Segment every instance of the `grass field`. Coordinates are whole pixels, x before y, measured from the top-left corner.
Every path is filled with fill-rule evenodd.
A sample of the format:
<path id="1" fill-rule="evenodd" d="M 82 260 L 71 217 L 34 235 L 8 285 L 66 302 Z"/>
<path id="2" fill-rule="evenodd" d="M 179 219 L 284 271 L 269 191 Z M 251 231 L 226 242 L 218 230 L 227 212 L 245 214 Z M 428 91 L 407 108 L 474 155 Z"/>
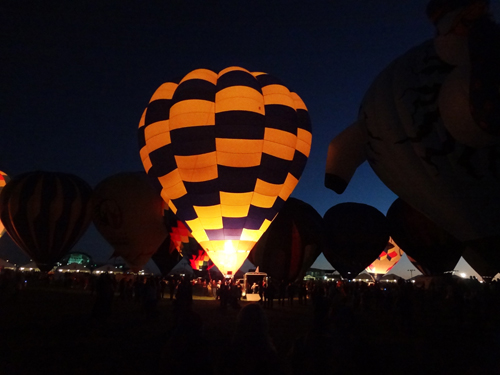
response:
<path id="1" fill-rule="evenodd" d="M 3 298 L 0 305 L 0 374 L 10 375 L 25 374 L 152 374 L 169 373 L 159 366 L 164 346 L 174 326 L 173 302 L 168 299 L 160 300 L 156 316 L 147 316 L 140 305 L 114 298 L 110 320 L 104 326 L 90 320 L 94 297 L 88 291 L 47 287 L 22 290 L 16 300 Z M 351 365 L 346 373 L 423 374 L 429 373 L 458 374 L 500 373 L 497 357 L 499 353 L 499 318 L 469 320 L 458 322 L 444 312 L 425 309 L 418 313 L 409 329 L 402 329 L 396 316 L 389 310 L 354 313 L 348 332 L 344 333 L 342 345 L 349 348 L 341 353 Z M 294 306 L 279 306 L 275 303 L 273 309 L 266 309 L 271 336 L 284 363 L 289 364 L 288 354 L 295 340 L 310 329 L 313 316 L 313 307 L 310 301 L 306 307 L 295 302 Z M 234 330 L 238 310 L 231 308 L 221 309 L 218 302 L 211 298 L 195 297 L 192 308 L 202 316 L 204 324 L 204 334 L 207 344 L 206 349 L 215 360 L 229 344 Z M 193 354 L 193 366 L 203 366 Z M 240 302 L 243 307 L 248 302 Z"/>

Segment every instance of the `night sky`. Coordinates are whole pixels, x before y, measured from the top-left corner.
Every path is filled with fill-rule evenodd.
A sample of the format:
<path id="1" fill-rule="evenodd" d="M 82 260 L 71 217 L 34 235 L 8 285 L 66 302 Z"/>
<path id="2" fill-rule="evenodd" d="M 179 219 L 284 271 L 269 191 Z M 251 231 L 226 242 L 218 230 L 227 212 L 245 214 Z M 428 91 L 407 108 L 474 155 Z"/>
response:
<path id="1" fill-rule="evenodd" d="M 329 141 L 355 120 L 360 102 L 367 88 L 379 72 L 396 57 L 433 36 L 434 30 L 424 13 L 427 0 L 264 1 L 243 1 L 229 0 L 125 2 L 95 2 L 74 0 L 69 2 L 35 1 L 4 1 L 0 7 L 2 55 L 1 63 L 0 122 L 2 145 L 0 149 L 0 169 L 12 176 L 34 170 L 44 170 L 74 173 L 94 186 L 103 179 L 118 172 L 143 170 L 137 143 L 137 127 L 142 113 L 155 89 L 164 82 L 181 76 L 198 67 L 218 71 L 234 65 L 275 75 L 292 90 L 299 94 L 308 107 L 313 127 L 313 143 L 309 161 L 293 196 L 311 204 L 322 215 L 333 205 L 343 202 L 358 202 L 372 205 L 385 214 L 396 197 L 376 176 L 367 163 L 360 167 L 344 194 L 338 195 L 323 186 L 325 161 Z M 99 261 L 105 261 L 113 250 L 92 226 L 73 250 L 87 251 Z M 407 270 L 414 267 L 405 259 L 393 270 L 400 276 L 409 277 Z M 0 241 L 0 257 L 8 256 L 12 247 L 6 234 Z M 321 268 L 332 268 L 321 256 L 314 265 Z M 491 6 L 496 19 L 500 19 L 500 5 L 496 2 Z M 462 272 L 472 272 L 462 260 L 456 268 Z"/>

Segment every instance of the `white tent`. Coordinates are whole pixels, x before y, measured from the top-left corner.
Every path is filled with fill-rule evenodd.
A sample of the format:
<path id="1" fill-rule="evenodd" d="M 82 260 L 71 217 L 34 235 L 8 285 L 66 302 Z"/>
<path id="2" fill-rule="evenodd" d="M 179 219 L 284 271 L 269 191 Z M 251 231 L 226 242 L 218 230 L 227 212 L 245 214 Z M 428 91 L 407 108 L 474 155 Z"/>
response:
<path id="1" fill-rule="evenodd" d="M 106 273 L 111 273 L 115 274 L 119 273 L 123 273 L 123 269 L 119 268 L 114 265 L 109 264 L 105 264 L 105 265 L 99 267 L 95 269 L 94 269 L 93 273 L 97 274 Z"/>
<path id="2" fill-rule="evenodd" d="M 22 271 L 27 271 L 40 272 L 40 270 L 34 261 L 32 261 L 24 265 L 19 267 L 19 270 Z"/>
<path id="3" fill-rule="evenodd" d="M 56 271 L 57 272 L 83 272 L 90 273 L 90 269 L 86 268 L 84 265 L 75 263 L 71 263 L 71 264 L 63 266 L 58 267 Z"/>
<path id="4" fill-rule="evenodd" d="M 8 261 L 5 260 L 0 258 L 0 269 L 10 269 L 15 270 L 16 268 L 16 266 Z"/>

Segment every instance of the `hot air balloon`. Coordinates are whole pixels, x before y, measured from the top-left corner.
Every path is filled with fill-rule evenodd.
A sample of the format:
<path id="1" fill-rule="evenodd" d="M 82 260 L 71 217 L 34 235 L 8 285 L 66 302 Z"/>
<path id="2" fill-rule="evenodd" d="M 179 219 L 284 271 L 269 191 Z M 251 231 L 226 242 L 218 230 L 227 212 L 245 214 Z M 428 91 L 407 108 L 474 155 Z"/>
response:
<path id="1" fill-rule="evenodd" d="M 500 83 L 500 28 L 488 17 L 486 1 L 434 0 L 429 3 L 428 13 L 438 29 L 436 37 L 412 49 L 394 61 L 379 74 L 364 97 L 357 121 L 332 140 L 329 147 L 325 180 L 326 186 L 341 194 L 358 165 L 366 159 L 383 183 L 401 198 L 459 240 L 468 241 L 491 237 L 500 233 L 500 165 L 498 161 L 500 153 L 500 94 L 498 90 Z"/>
<path id="2" fill-rule="evenodd" d="M 326 246 L 323 252 L 325 257 L 340 274 L 343 278 L 350 279 L 355 277 L 367 267 L 381 252 L 386 246 L 389 240 L 389 228 L 386 218 L 380 211 L 373 207 L 365 204 L 348 202 L 338 204 L 330 208 L 323 217 L 326 235 Z"/>
<path id="3" fill-rule="evenodd" d="M 126 172 L 107 177 L 96 186 L 92 197 L 93 217 L 94 224 L 99 232 L 114 248 L 114 256 L 121 256 L 135 273 L 145 265 L 167 237 L 167 231 L 164 224 L 163 217 L 164 202 L 156 191 L 144 172 Z"/>
<path id="4" fill-rule="evenodd" d="M 182 257 L 178 252 L 174 245 L 169 236 L 162 242 L 162 243 L 155 253 L 153 254 L 151 258 L 155 263 L 163 276 L 167 276 L 174 267 L 178 264 Z"/>
<path id="5" fill-rule="evenodd" d="M 0 194 L 2 190 L 3 189 L 10 179 L 7 175 L 7 174 L 1 171 L 0 172 Z M 2 237 L 5 232 L 5 228 L 0 219 L 0 237 Z"/>
<path id="6" fill-rule="evenodd" d="M 0 216 L 10 237 L 26 254 L 35 261 L 40 270 L 47 271 L 73 247 L 87 229 L 91 219 L 90 207 L 89 203 L 92 192 L 91 188 L 83 179 L 71 174 L 40 171 L 35 171 L 16 176 L 3 189 L 0 196 Z"/>
<path id="7" fill-rule="evenodd" d="M 203 271 L 211 269 L 214 265 L 205 251 L 192 235 L 189 230 L 182 221 L 179 220 L 172 212 L 173 211 L 167 209 L 164 214 L 166 226 L 172 243 L 180 255 L 188 260 L 193 269 Z"/>
<path id="8" fill-rule="evenodd" d="M 440 275 L 448 271 L 452 271 L 458 262 L 462 254 L 463 248 L 463 244 L 453 236 L 438 226 L 421 213 L 399 198 L 393 202 L 386 215 L 389 222 L 392 237 L 395 243 L 403 249 L 407 255 L 409 260 L 417 267 L 422 274 L 429 276 Z"/>
<path id="9" fill-rule="evenodd" d="M 500 273 L 500 235 L 491 237 L 465 243 L 464 244 L 464 250 L 462 256 L 469 265 L 486 281 L 490 281 L 495 277 L 497 273 Z"/>
<path id="10" fill-rule="evenodd" d="M 389 242 L 387 244 L 385 248 L 382 252 L 366 269 L 368 273 L 377 275 L 376 278 L 380 277 L 388 273 L 399 261 L 404 253 L 402 249 L 394 242 L 392 238 L 389 238 Z"/>
<path id="11" fill-rule="evenodd" d="M 141 159 L 148 175 L 155 180 L 163 198 L 173 212 L 190 230 L 193 236 L 207 252 L 212 260 L 224 275 L 233 275 L 239 269 L 254 245 L 268 227 L 295 187 L 305 166 L 310 149 L 312 138 L 308 113 L 303 101 L 275 78 L 265 73 L 252 73 L 240 67 L 229 67 L 218 73 L 204 69 L 193 70 L 179 81 L 165 83 L 155 92 L 142 116 L 139 126 L 139 142 Z"/>
<path id="12" fill-rule="evenodd" d="M 293 282 L 302 279 L 306 272 L 323 250 L 325 242 L 323 220 L 320 214 L 310 205 L 296 198 L 289 198 L 271 225 L 254 247 L 249 256 L 249 260 L 262 271 L 278 281 Z"/>

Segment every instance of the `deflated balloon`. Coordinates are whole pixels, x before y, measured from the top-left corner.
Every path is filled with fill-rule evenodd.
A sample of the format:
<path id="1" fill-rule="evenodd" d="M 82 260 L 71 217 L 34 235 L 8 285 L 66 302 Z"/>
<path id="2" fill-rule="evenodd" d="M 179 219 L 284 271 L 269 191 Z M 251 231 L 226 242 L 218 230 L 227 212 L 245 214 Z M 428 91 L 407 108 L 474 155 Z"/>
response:
<path id="1" fill-rule="evenodd" d="M 430 220 L 401 199 L 397 198 L 387 212 L 387 218 L 389 222 L 392 237 L 396 244 L 402 248 L 407 255 L 409 260 L 425 275 L 439 275 L 448 271 L 452 271 L 458 262 L 462 254 L 463 248 L 463 244 L 453 236 Z"/>
<path id="2" fill-rule="evenodd" d="M 93 213 L 93 222 L 99 232 L 111 245 L 114 249 L 114 256 L 121 256 L 135 273 L 145 265 L 167 237 L 167 232 L 163 219 L 163 201 L 152 185 L 147 175 L 143 172 L 118 173 L 105 179 L 95 187 L 92 199 Z"/>
<path id="3" fill-rule="evenodd" d="M 181 81 L 164 83 L 154 94 L 140 121 L 139 128 L 140 155 L 146 172 L 156 181 L 162 197 L 177 217 L 185 224 L 219 269 L 225 275 L 234 274 L 241 266 L 254 245 L 268 227 L 295 187 L 305 166 L 311 146 L 311 131 L 308 113 L 304 102 L 275 78 L 265 73 L 252 73 L 240 67 L 229 67 L 218 73 L 204 69 L 195 70 L 187 74 Z"/>
<path id="4" fill-rule="evenodd" d="M 344 278 L 351 279 L 355 277 L 367 267 L 371 264 L 384 249 L 389 241 L 389 229 L 386 217 L 374 207 L 364 204 L 348 202 L 338 204 L 330 208 L 325 214 L 323 218 L 326 232 L 326 246 L 323 253 L 325 257 L 328 261 Z"/>
<path id="5" fill-rule="evenodd" d="M 358 165 L 367 159 L 379 178 L 398 196 L 456 238 L 465 241 L 491 237 L 500 233 L 500 100 L 500 29 L 487 14 L 487 1 L 432 1 L 428 11 L 436 26 L 436 37 L 413 48 L 395 60 L 379 74 L 368 90 L 361 104 L 358 120 L 332 140 L 329 148 L 325 181 L 326 185 L 339 193 L 344 190 Z"/>
<path id="6" fill-rule="evenodd" d="M 3 189 L 0 196 L 0 213 L 1 219 L 10 237 L 37 265 L 43 271 L 49 271 L 55 264 L 59 260 L 70 251 L 87 229 L 91 221 L 90 201 L 92 189 L 83 179 L 71 174 L 40 171 L 35 171 L 16 176 Z"/>
<path id="7" fill-rule="evenodd" d="M 302 279 L 306 272 L 311 266 L 324 249 L 325 240 L 322 216 L 310 205 L 296 198 L 289 198 L 276 218 L 252 250 L 248 259 L 263 272 L 279 281 L 293 282 Z"/>

